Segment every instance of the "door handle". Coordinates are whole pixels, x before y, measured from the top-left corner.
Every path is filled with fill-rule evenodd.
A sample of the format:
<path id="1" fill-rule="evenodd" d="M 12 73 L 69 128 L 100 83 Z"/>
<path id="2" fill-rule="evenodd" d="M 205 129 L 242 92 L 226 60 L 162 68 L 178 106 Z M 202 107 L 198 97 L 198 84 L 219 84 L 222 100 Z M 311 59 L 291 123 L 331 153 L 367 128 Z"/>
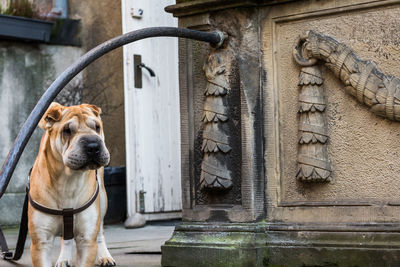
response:
<path id="1" fill-rule="evenodd" d="M 142 70 L 143 68 L 147 70 L 149 73 L 151 77 L 155 77 L 155 72 L 149 67 L 144 64 L 141 59 L 141 55 L 134 54 L 134 65 L 133 63 L 134 68 L 134 87 L 137 88 L 142 88 Z"/>
<path id="2" fill-rule="evenodd" d="M 149 73 L 151 77 L 155 77 L 155 73 L 151 68 L 147 66 L 143 63 L 141 63 L 136 66 L 140 68 L 145 68 Z"/>

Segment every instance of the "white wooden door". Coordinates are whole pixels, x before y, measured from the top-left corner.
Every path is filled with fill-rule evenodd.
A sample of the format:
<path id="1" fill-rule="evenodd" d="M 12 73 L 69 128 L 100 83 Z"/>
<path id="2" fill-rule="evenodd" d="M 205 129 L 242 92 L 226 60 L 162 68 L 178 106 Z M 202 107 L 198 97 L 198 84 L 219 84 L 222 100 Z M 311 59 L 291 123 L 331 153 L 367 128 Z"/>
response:
<path id="1" fill-rule="evenodd" d="M 158 214 L 157 219 L 168 218 L 172 214 L 181 210 L 180 155 L 180 134 L 178 85 L 178 42 L 177 38 L 158 37 L 139 41 L 124 47 L 125 110 L 127 165 L 128 215 L 131 216 L 139 212 L 146 214 L 147 219 L 153 218 L 148 214 Z M 177 20 L 164 11 L 165 6 L 174 4 L 175 0 L 122 0 L 123 26 L 124 33 L 142 28 L 156 26 L 177 26 Z M 134 55 L 140 55 L 143 63 L 155 71 L 155 77 L 151 77 L 147 70 L 142 68 L 142 88 L 135 88 L 135 68 L 133 60 Z"/>

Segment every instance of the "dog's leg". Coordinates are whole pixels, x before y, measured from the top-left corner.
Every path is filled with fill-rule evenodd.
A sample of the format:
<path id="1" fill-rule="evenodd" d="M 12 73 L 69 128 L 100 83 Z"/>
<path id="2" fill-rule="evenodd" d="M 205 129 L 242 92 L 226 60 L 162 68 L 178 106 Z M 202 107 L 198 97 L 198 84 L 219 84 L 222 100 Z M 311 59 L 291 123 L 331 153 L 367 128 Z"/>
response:
<path id="1" fill-rule="evenodd" d="M 57 261 L 55 267 L 68 267 L 72 266 L 72 255 L 73 239 L 69 240 L 63 240 L 61 237 L 61 251 Z"/>
<path id="2" fill-rule="evenodd" d="M 28 228 L 29 234 L 32 240 L 30 248 L 32 263 L 33 267 L 52 267 L 51 255 L 55 233 L 57 232 L 58 223 L 57 219 L 53 216 L 43 216 L 43 214 L 32 209 L 32 208 L 29 204 L 28 211 Z"/>
<path id="3" fill-rule="evenodd" d="M 114 266 L 116 265 L 115 262 L 107 248 L 104 236 L 103 223 L 101 220 L 101 224 L 99 233 L 97 239 L 98 248 L 97 253 L 97 257 L 96 261 L 98 265 L 103 266 Z"/>
<path id="4" fill-rule="evenodd" d="M 93 263 L 94 263 L 96 258 L 97 246 L 96 239 L 92 239 L 76 238 L 77 254 L 77 261 L 76 266 L 79 267 L 93 267 Z"/>
<path id="5" fill-rule="evenodd" d="M 74 230 L 74 236 L 76 243 L 77 252 L 76 263 L 76 267 L 93 267 L 95 263 L 97 251 L 97 244 L 96 240 L 97 238 L 100 226 L 100 201 L 99 196 L 94 204 L 81 213 L 77 214 L 76 218 L 76 222 Z"/>
<path id="6" fill-rule="evenodd" d="M 31 253 L 32 263 L 33 267 L 50 267 L 52 266 L 51 257 L 50 257 L 52 249 L 54 238 L 54 237 L 49 236 L 46 238 L 42 238 L 46 236 L 44 235 L 38 235 L 40 239 L 32 242 L 30 249 Z"/>
<path id="7" fill-rule="evenodd" d="M 98 247 L 97 254 L 96 263 L 101 266 L 116 266 L 115 262 L 107 248 L 104 235 L 103 221 L 107 210 L 107 195 L 105 190 L 103 176 L 104 178 L 104 170 L 102 167 L 98 172 L 99 177 L 98 178 L 99 183 L 101 187 L 100 194 L 100 215 L 101 213 L 100 222 L 100 229 L 97 238 Z"/>

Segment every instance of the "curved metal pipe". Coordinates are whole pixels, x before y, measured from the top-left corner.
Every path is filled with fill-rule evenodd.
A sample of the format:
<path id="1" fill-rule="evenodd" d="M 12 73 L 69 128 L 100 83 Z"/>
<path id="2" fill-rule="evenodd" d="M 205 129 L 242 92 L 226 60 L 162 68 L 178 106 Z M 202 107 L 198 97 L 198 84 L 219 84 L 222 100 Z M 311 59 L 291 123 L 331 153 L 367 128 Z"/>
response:
<path id="1" fill-rule="evenodd" d="M 217 46 L 222 45 L 224 38 L 224 34 L 218 31 L 209 33 L 181 28 L 169 27 L 152 27 L 130 32 L 107 41 L 99 45 L 88 52 L 81 57 L 73 64 L 64 71 L 51 85 L 42 96 L 28 117 L 18 135 L 4 163 L 0 172 L 0 199 L 5 191 L 18 161 L 28 141 L 40 120 L 43 115 L 51 103 L 58 94 L 68 83 L 74 77 L 87 66 L 98 58 L 111 51 L 126 44 L 139 40 L 151 37 L 179 37 L 192 39 L 207 42 Z"/>

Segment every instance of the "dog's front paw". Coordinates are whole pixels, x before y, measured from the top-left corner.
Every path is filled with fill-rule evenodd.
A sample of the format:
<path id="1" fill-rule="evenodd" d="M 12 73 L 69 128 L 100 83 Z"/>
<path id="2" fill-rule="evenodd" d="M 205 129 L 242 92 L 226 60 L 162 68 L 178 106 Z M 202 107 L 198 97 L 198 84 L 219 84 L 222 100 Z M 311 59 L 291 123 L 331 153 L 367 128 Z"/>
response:
<path id="1" fill-rule="evenodd" d="M 111 256 L 109 257 L 102 257 L 97 260 L 97 264 L 102 267 L 107 267 L 116 266 L 116 264 L 113 258 Z"/>
<path id="2" fill-rule="evenodd" d="M 67 260 L 58 260 L 55 265 L 55 267 L 72 267 L 72 264 Z"/>

